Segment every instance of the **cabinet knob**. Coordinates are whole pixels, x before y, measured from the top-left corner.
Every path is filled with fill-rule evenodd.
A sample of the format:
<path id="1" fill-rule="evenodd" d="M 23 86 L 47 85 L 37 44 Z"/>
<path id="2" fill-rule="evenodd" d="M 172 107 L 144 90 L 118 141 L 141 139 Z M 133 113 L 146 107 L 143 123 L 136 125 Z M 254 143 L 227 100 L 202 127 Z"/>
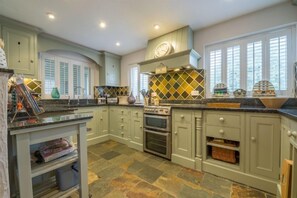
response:
<path id="1" fill-rule="evenodd" d="M 35 61 L 31 60 L 29 61 L 32 63 Z"/>
<path id="2" fill-rule="evenodd" d="M 251 139 L 253 141 L 257 140 L 256 139 L 256 138 L 252 136 Z"/>
<path id="3" fill-rule="evenodd" d="M 224 122 L 224 118 L 222 116 L 221 118 L 220 116 L 219 121 Z"/>
<path id="4" fill-rule="evenodd" d="M 99 118 L 102 120 L 103 120 L 103 117 Z"/>
<path id="5" fill-rule="evenodd" d="M 144 127 L 140 126 L 140 130 L 141 129 Z"/>
<path id="6" fill-rule="evenodd" d="M 177 135 L 177 132 L 175 130 L 174 134 Z"/>
<path id="7" fill-rule="evenodd" d="M 224 134 L 224 130 L 222 129 L 220 129 L 219 132 L 220 134 Z"/>
<path id="8" fill-rule="evenodd" d="M 124 132 L 121 132 L 121 135 L 124 135 Z"/>
<path id="9" fill-rule="evenodd" d="M 295 139 L 297 136 L 297 132 L 295 131 L 291 131 L 293 132 L 289 131 L 288 131 L 288 135 L 289 137 L 293 136 Z M 290 132 L 290 135 L 289 133 Z"/>
<path id="10" fill-rule="evenodd" d="M 138 115 L 138 112 L 134 113 Z"/>
<path id="11" fill-rule="evenodd" d="M 122 129 L 124 126 L 125 125 L 121 125 Z"/>
<path id="12" fill-rule="evenodd" d="M 287 132 L 288 137 L 291 137 L 292 136 L 292 132 L 290 131 Z"/>
<path id="13" fill-rule="evenodd" d="M 184 115 L 179 116 L 182 118 L 184 118 Z"/>

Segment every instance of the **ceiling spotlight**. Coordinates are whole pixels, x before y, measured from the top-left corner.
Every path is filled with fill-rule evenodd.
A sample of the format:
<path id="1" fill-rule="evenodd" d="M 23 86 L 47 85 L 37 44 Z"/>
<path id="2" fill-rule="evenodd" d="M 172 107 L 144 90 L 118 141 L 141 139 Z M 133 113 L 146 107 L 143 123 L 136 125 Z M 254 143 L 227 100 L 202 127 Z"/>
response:
<path id="1" fill-rule="evenodd" d="M 160 25 L 156 24 L 154 25 L 154 29 L 158 30 L 160 27 Z"/>
<path id="2" fill-rule="evenodd" d="M 104 22 L 100 22 L 99 26 L 102 28 L 105 28 L 106 27 L 106 23 Z"/>
<path id="3" fill-rule="evenodd" d="M 120 46 L 120 42 L 116 42 L 116 46 Z"/>
<path id="4" fill-rule="evenodd" d="M 55 19 L 55 15 L 51 13 L 47 13 L 48 18 L 51 20 Z"/>

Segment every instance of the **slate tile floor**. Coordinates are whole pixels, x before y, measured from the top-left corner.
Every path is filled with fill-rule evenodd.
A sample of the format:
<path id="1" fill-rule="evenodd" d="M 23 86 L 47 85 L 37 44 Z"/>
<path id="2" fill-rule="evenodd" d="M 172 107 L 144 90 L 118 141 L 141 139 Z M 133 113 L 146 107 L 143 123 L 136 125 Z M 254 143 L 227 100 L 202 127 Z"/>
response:
<path id="1" fill-rule="evenodd" d="M 108 141 L 88 147 L 88 156 L 89 170 L 97 175 L 99 179 L 89 185 L 89 191 L 93 198 L 182 198 L 257 198 L 276 198 L 274 196 L 246 186 L 235 183 L 229 180 L 212 175 L 213 174 L 203 173 L 174 164 L 167 160 L 146 153 L 140 152 L 130 148 L 123 144 L 112 141 Z M 72 198 L 79 196 L 73 195 Z"/>

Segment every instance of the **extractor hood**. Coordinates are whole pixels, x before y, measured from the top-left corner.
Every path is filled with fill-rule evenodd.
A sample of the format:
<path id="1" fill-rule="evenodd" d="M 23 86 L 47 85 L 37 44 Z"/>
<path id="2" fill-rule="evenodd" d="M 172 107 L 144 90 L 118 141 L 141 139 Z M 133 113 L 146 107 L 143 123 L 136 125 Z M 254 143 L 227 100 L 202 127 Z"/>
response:
<path id="1" fill-rule="evenodd" d="M 161 68 L 165 68 L 165 72 L 168 71 L 184 69 L 198 69 L 198 62 L 201 57 L 193 48 L 193 33 L 190 27 L 187 26 L 182 28 L 166 34 L 156 38 L 148 41 L 145 61 L 138 63 L 140 66 L 140 72 L 143 73 L 153 74 Z"/>

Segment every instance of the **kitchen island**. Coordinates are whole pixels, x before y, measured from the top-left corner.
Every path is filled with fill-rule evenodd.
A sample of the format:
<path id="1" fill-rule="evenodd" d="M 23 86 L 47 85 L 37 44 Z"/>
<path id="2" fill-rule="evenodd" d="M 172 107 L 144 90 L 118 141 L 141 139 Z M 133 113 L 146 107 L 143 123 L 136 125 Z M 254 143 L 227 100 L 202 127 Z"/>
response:
<path id="1" fill-rule="evenodd" d="M 45 115 L 37 119 L 27 119 L 23 121 L 18 121 L 8 124 L 9 137 L 9 141 L 11 149 L 9 149 L 9 162 L 12 191 L 19 189 L 19 197 L 24 198 L 44 195 L 43 191 L 36 189 L 33 190 L 32 178 L 39 176 L 64 166 L 69 165 L 77 161 L 79 165 L 79 184 L 65 191 L 59 191 L 49 183 L 43 186 L 43 190 L 47 190 L 46 194 L 53 193 L 48 191 L 51 187 L 55 197 L 67 197 L 79 189 L 80 193 L 80 197 L 88 197 L 87 159 L 86 128 L 86 124 L 93 116 L 87 113 L 84 114 L 54 115 L 55 116 Z M 36 144 L 60 138 L 68 137 L 71 136 L 77 136 L 77 153 L 73 153 L 49 162 L 36 165 L 31 163 L 30 146 Z M 16 178 L 18 178 L 18 183 L 16 183 Z M 15 186 L 19 185 L 18 188 Z"/>

